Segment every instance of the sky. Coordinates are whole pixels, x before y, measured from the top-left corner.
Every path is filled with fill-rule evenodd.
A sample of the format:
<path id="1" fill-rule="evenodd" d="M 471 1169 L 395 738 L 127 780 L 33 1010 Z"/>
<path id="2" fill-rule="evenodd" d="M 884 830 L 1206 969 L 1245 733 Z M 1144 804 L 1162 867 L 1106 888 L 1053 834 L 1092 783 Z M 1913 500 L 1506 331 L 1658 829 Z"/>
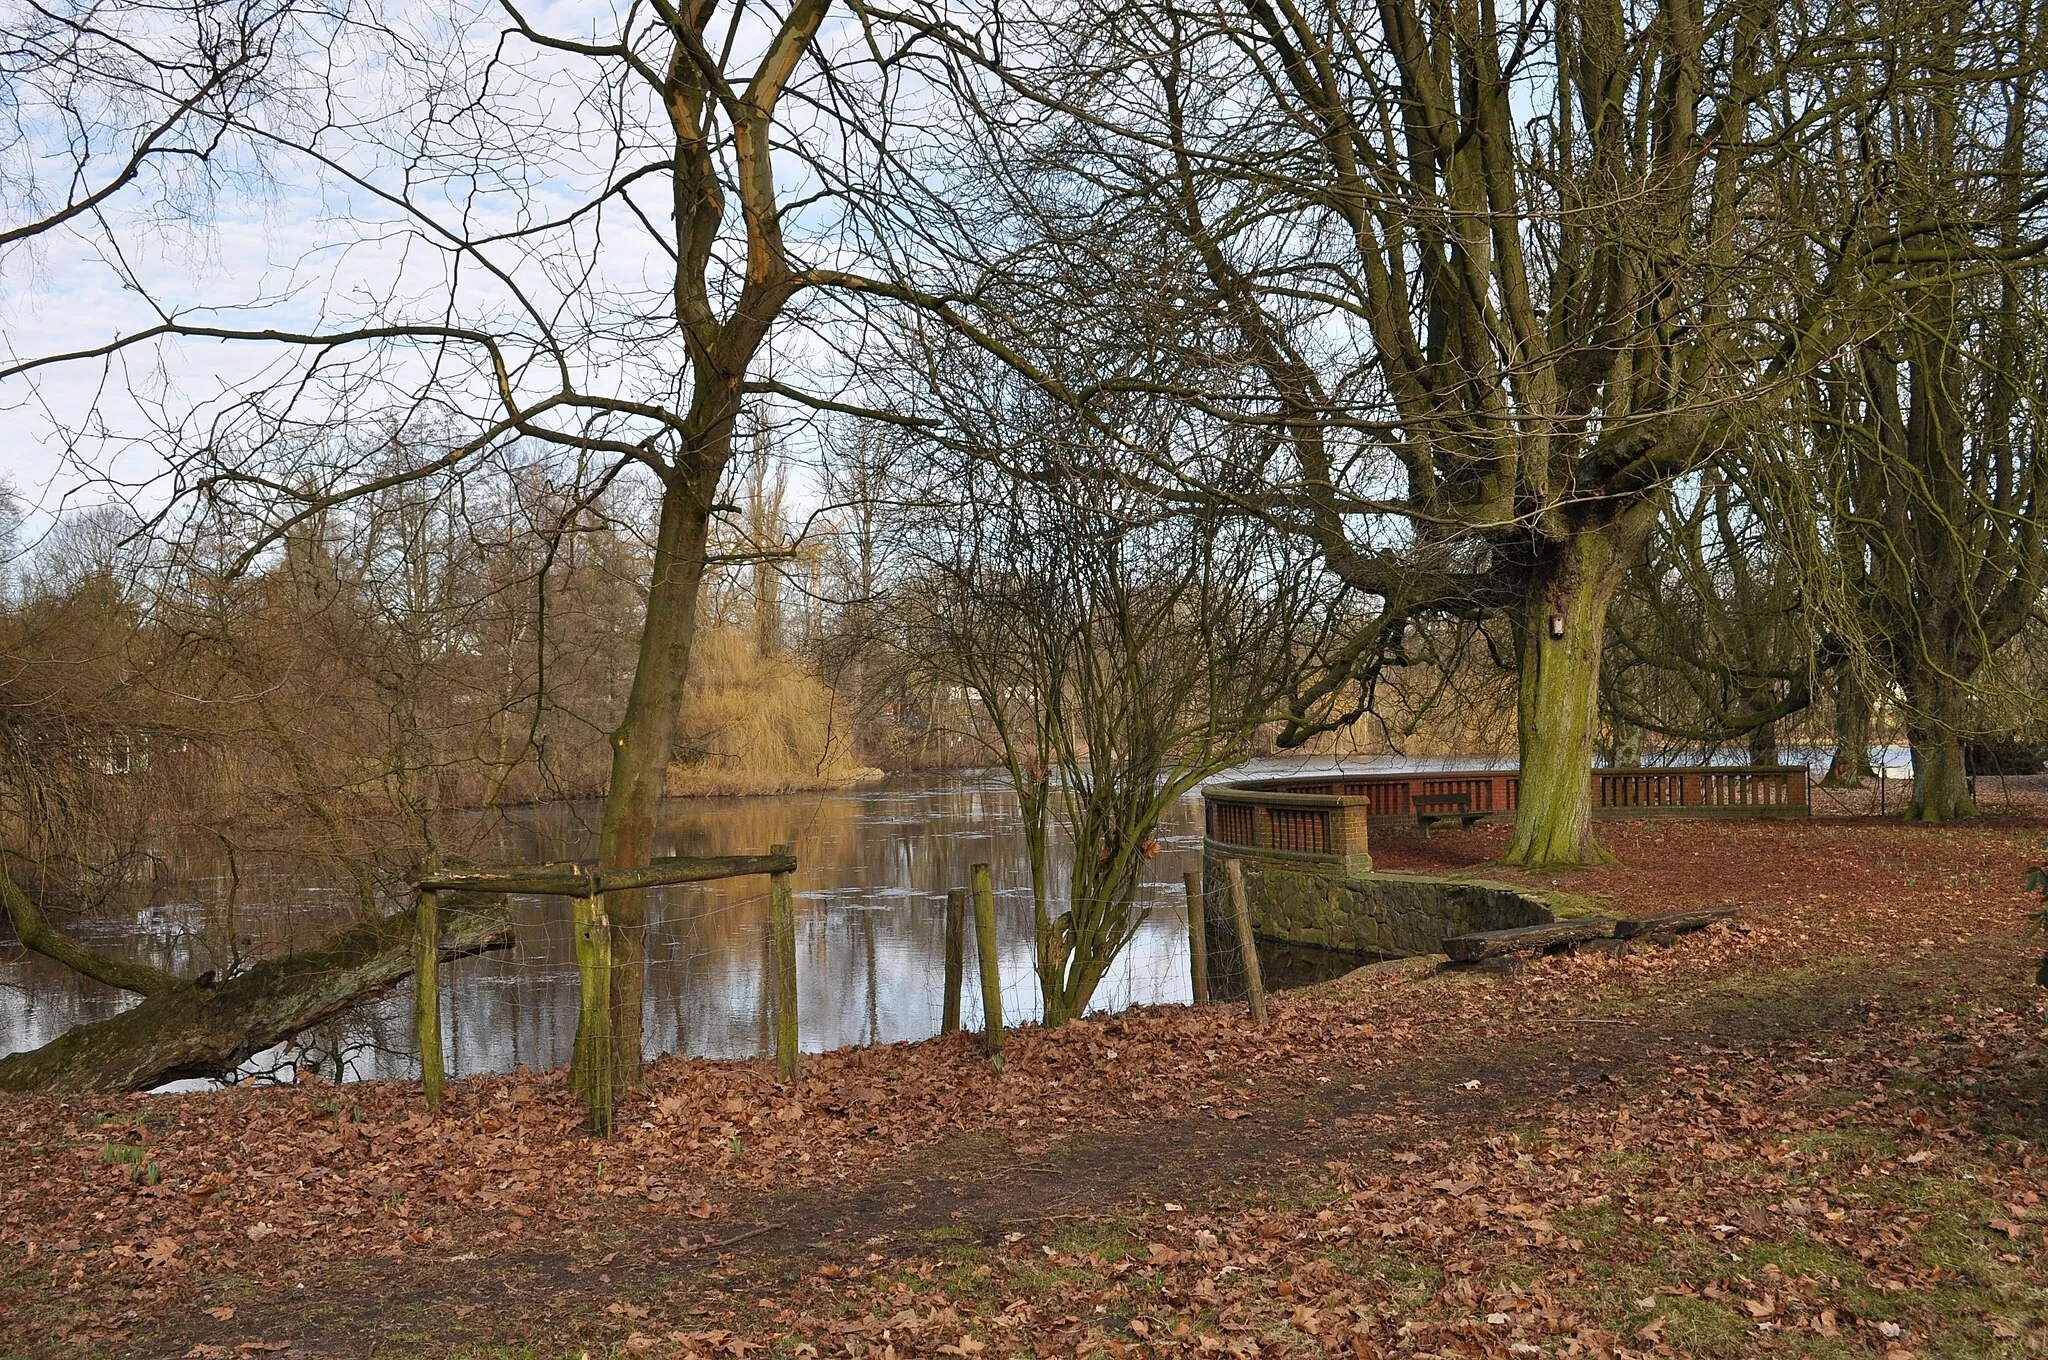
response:
<path id="1" fill-rule="evenodd" d="M 151 175 L 122 193 L 105 212 L 0 250 L 0 364 L 99 345 L 153 323 L 162 309 L 226 324 L 314 329 L 372 316 L 437 317 L 451 292 L 450 256 L 374 190 L 401 186 L 405 168 L 394 153 L 426 128 L 455 130 L 435 139 L 438 150 L 481 143 L 500 155 L 417 195 L 444 221 L 513 223 L 523 213 L 562 212 L 602 173 L 612 146 L 604 112 L 581 99 L 591 87 L 588 67 L 508 47 L 523 59 L 503 65 L 497 119 L 478 128 L 429 93 L 446 60 L 493 51 L 501 24 L 493 12 L 468 30 L 427 8 L 399 6 L 400 19 L 422 38 L 428 59 L 410 66 L 389 60 L 384 42 L 301 33 L 296 99 L 268 106 L 264 119 L 301 135 L 316 112 L 328 123 L 317 142 L 335 167 L 298 152 L 230 140 L 207 193 Z M 236 396 L 290 372 L 288 353 L 267 345 L 183 341 L 0 380 L 0 470 L 28 507 L 31 541 L 62 511 L 118 500 L 152 511 L 168 496 L 165 427 L 182 427 L 184 440 L 202 440 Z M 586 386 L 632 393 L 681 364 L 680 348 L 657 322 L 668 269 L 654 237 L 617 211 L 602 222 L 555 233 L 530 250 L 496 250 L 536 309 L 574 336 Z M 17 189 L 31 174 L 61 191 L 70 143 L 14 81 L 15 138 L 0 137 L 0 230 L 26 219 Z M 532 334 L 504 288 L 470 268 L 453 291 L 457 318 Z M 568 0 L 527 9 L 535 24 L 573 35 L 603 32 L 613 23 L 608 4 Z M 126 148 L 118 129 L 148 109 L 108 103 L 102 144 L 116 160 Z M 762 32 L 743 28 L 736 48 L 759 47 Z M 782 164 L 793 196 L 806 188 L 793 165 Z M 793 333 L 777 338 L 785 357 L 803 344 Z M 347 182 L 335 166 L 361 175 L 372 187 Z M 588 272 L 565 277 L 566 261 L 583 261 Z M 419 117 L 432 107 L 445 111 L 438 123 Z M 144 35 L 174 46 L 177 34 Z M 666 189 L 644 196 L 658 207 Z"/>

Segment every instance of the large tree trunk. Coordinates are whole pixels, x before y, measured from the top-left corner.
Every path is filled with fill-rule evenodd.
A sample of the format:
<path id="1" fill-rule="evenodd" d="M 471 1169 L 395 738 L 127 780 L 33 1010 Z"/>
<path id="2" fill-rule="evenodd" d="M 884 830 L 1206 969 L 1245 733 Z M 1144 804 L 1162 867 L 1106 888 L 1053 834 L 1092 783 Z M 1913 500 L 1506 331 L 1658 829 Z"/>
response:
<path id="1" fill-rule="evenodd" d="M 1853 667 L 1843 663 L 1837 673 L 1835 715 L 1836 748 L 1822 785 L 1829 787 L 1860 787 L 1875 775 L 1869 756 L 1872 710 L 1869 696 Z"/>
<path id="2" fill-rule="evenodd" d="M 417 913 L 405 910 L 365 922 L 314 948 L 263 961 L 217 985 L 207 976 L 152 993 L 132 1008 L 106 1020 L 75 1027 L 39 1049 L 0 1059 L 0 1090 L 65 1095 L 144 1091 L 174 1080 L 223 1076 L 251 1057 L 345 1011 L 405 978 L 414 970 Z M 503 897 L 444 894 L 440 902 L 441 958 L 446 960 L 509 944 L 511 935 Z"/>
<path id="3" fill-rule="evenodd" d="M 723 457 L 678 469 L 665 490 L 637 664 L 625 710 L 612 736 L 613 760 L 600 837 L 599 861 L 602 868 L 640 868 L 652 859 L 656 825 L 678 726 L 704 573 L 711 503 Z M 608 894 L 603 904 L 610 926 L 609 1041 L 609 1054 L 598 1052 L 601 1038 L 581 1022 L 572 1058 L 571 1085 L 588 1095 L 600 1061 L 612 1063 L 611 1089 L 616 1092 L 638 1085 L 642 1079 L 646 901 L 644 890 Z M 729 444 L 731 421 L 724 419 L 719 449 Z"/>
<path id="4" fill-rule="evenodd" d="M 1585 529 L 1547 551 L 1532 573 L 1522 621 L 1518 713 L 1521 762 L 1515 831 L 1502 862 L 1532 869 L 1593 864 L 1605 858 L 1591 836 L 1591 764 L 1597 725 L 1600 667 L 1608 610 L 1639 544 L 1619 525 Z"/>
<path id="5" fill-rule="evenodd" d="M 1970 792 L 1961 741 L 1966 703 L 1965 680 L 1934 672 L 1909 677 L 1906 696 L 1910 707 L 1908 726 L 1914 781 L 1913 800 L 1905 816 L 1912 820 L 1945 821 L 1977 817 L 1978 811 Z"/>
<path id="6" fill-rule="evenodd" d="M 1645 729 L 1622 718 L 1609 714 L 1609 742 L 1607 752 L 1607 764 L 1613 768 L 1640 768 L 1647 734 Z"/>
<path id="7" fill-rule="evenodd" d="M 1753 765 L 1777 765 L 1781 759 L 1776 720 L 1756 726 L 1748 735 L 1747 748 L 1749 763 Z"/>

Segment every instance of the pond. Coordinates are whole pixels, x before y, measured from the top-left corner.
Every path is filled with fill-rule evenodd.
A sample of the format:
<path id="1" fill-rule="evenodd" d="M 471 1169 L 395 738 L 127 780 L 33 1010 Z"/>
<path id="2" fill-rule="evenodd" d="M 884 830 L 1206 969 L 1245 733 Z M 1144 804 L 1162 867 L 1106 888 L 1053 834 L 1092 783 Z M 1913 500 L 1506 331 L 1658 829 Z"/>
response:
<path id="1" fill-rule="evenodd" d="M 1005 1018 L 1013 1023 L 1037 1018 L 1028 869 L 1014 798 L 999 776 L 904 777 L 851 790 L 725 799 L 672 800 L 664 809 L 657 854 L 759 854 L 778 842 L 795 847 L 800 1039 L 805 1051 L 922 1038 L 937 1033 L 941 1015 L 945 895 L 980 861 L 993 866 Z M 772 1052 L 772 995 L 767 979 L 768 879 L 752 878 L 650 891 L 646 1029 L 648 1051 L 737 1059 Z M 450 1074 L 560 1067 L 569 1059 L 577 1013 L 576 973 L 565 898 L 512 898 L 515 948 L 445 966 L 441 988 Z M 165 856 L 177 874 L 165 904 L 128 919 L 83 921 L 74 929 L 98 947 L 190 976 L 232 958 L 236 941 L 267 950 L 311 943 L 342 916 L 342 891 L 257 864 L 239 865 L 234 920 L 222 910 L 231 886 L 204 846 Z M 1191 797 L 1174 810 L 1140 893 L 1148 915 L 1097 993 L 1098 1010 L 1190 1000 L 1183 873 L 1200 867 L 1200 800 Z M 111 1015 L 133 1000 L 32 954 L 0 960 L 0 1054 L 40 1046 L 70 1026 Z M 327 1075 L 349 1079 L 417 1076 L 409 984 L 308 1035 L 307 1047 Z M 547 805 L 504 813 L 488 853 L 507 865 L 589 855 L 600 808 L 592 803 Z M 981 1025 L 970 930 L 968 982 L 961 1006 L 964 1027 Z M 269 1054 L 250 1070 L 273 1068 L 286 1056 Z"/>
<path id="2" fill-rule="evenodd" d="M 664 809 L 657 854 L 740 854 L 788 843 L 796 849 L 800 1042 L 807 1051 L 931 1036 L 941 1023 L 944 899 L 978 861 L 993 866 L 1006 1020 L 1035 1020 L 1040 1009 L 1032 964 L 1029 878 L 1014 797 L 1000 776 L 906 776 L 851 790 L 670 802 Z M 647 1050 L 736 1059 L 772 1052 L 771 995 L 767 985 L 768 880 L 756 878 L 650 892 Z M 230 963 L 236 952 L 309 945 L 345 916 L 343 890 L 281 865 L 242 864 L 232 884 L 215 851 L 204 845 L 161 847 L 174 875 L 162 905 L 127 919 L 85 921 L 73 928 L 95 946 L 189 976 Z M 514 898 L 515 948 L 446 966 L 443 977 L 444 1026 L 451 1074 L 562 1067 L 572 1047 L 578 997 L 566 899 Z M 1182 874 L 1200 868 L 1200 798 L 1190 796 L 1170 816 L 1140 895 L 1148 916 L 1096 995 L 1096 1009 L 1188 1001 L 1190 990 Z M 0 1055 L 40 1046 L 71 1026 L 113 1014 L 133 999 L 23 950 L 0 955 Z M 407 984 L 308 1037 L 324 1072 L 347 1079 L 417 1076 Z M 590 854 L 599 807 L 592 803 L 547 805 L 504 812 L 481 856 L 512 865 Z M 1501 757 L 1424 761 L 1382 757 L 1369 760 L 1267 760 L 1221 776 L 1500 766 Z M 1348 970 L 1357 959 L 1275 950 L 1267 965 L 1274 986 L 1310 982 Z M 971 946 L 962 1024 L 981 1025 Z M 1825 750 L 1787 750 L 1785 758 L 1824 766 Z M 1903 752 L 1872 753 L 1897 765 Z M 251 1070 L 281 1063 L 275 1054 Z"/>

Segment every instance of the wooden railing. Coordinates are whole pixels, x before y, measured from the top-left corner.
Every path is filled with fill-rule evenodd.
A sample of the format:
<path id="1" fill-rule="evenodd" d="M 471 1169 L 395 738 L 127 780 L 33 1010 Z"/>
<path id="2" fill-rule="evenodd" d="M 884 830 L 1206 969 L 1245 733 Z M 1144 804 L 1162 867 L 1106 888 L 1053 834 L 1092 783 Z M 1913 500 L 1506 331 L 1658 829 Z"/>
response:
<path id="1" fill-rule="evenodd" d="M 1661 812 L 1700 815 L 1807 815 L 1810 810 L 1809 770 L 1799 766 L 1751 766 L 1603 770 L 1595 771 L 1595 808 L 1611 816 L 1652 815 Z"/>
<path id="2" fill-rule="evenodd" d="M 796 957 L 792 877 L 798 865 L 788 846 L 776 845 L 766 856 L 656 857 L 646 866 L 610 869 L 583 862 L 427 874 L 417 879 L 419 958 L 415 974 L 415 1020 L 420 1046 L 423 1085 L 430 1106 L 440 1106 L 445 1075 L 438 989 L 438 897 L 443 892 L 558 896 L 570 898 L 579 978 L 578 1056 L 572 1062 L 572 1076 L 582 1088 L 591 1130 L 607 1138 L 612 1131 L 616 1091 L 610 1020 L 614 964 L 611 921 L 605 905 L 606 894 L 756 875 L 770 876 L 772 983 L 777 1015 L 777 1065 L 785 1081 L 799 1074 Z"/>
<path id="3" fill-rule="evenodd" d="M 1460 797 L 1472 813 L 1498 818 L 1516 811 L 1520 774 L 1512 769 L 1331 776 L 1242 781 L 1205 788 L 1205 832 L 1216 843 L 1295 854 L 1369 861 L 1366 824 L 1414 825 L 1417 797 Z M 1809 815 L 1809 772 L 1802 766 L 1695 766 L 1591 770 L 1595 817 L 1701 816 L 1799 817 Z"/>
<path id="4" fill-rule="evenodd" d="M 1369 801 L 1365 797 L 1293 789 L 1273 789 L 1247 784 L 1218 785 L 1204 790 L 1205 832 L 1211 841 L 1338 863 L 1349 873 L 1369 873 L 1371 865 L 1368 848 Z"/>

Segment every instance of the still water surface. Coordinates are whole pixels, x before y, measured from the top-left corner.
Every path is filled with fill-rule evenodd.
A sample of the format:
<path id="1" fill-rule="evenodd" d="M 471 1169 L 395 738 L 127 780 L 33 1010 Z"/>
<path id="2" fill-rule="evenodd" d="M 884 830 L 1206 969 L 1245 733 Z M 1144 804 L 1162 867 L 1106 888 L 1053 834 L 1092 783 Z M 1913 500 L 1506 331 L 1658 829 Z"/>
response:
<path id="1" fill-rule="evenodd" d="M 657 854 L 757 854 L 780 842 L 795 847 L 800 1037 L 807 1051 L 930 1036 L 940 1024 L 945 895 L 980 861 L 993 865 L 1005 1017 L 1013 1022 L 1036 1018 L 1029 879 L 1014 798 L 999 777 L 905 778 L 854 790 L 727 799 L 675 800 L 665 810 Z M 752 878 L 650 891 L 646 1029 L 649 1052 L 742 1058 L 772 1051 L 771 990 L 765 986 L 769 880 Z M 576 974 L 565 898 L 516 897 L 511 900 L 516 947 L 445 967 L 442 986 L 449 1065 L 453 1074 L 561 1066 L 569 1059 L 576 1018 Z M 197 854 L 167 857 L 183 870 L 167 903 L 130 919 L 82 922 L 77 931 L 98 945 L 189 976 L 223 964 L 233 937 L 255 935 L 262 952 L 310 943 L 335 924 L 344 910 L 341 891 L 244 863 L 235 922 L 224 920 L 225 875 Z M 1101 1010 L 1190 999 L 1182 873 L 1200 866 L 1200 802 L 1190 798 L 1175 810 L 1140 894 L 1148 915 L 1097 994 Z M 133 1000 L 32 954 L 0 962 L 0 1054 L 40 1046 L 74 1024 L 110 1016 Z M 408 984 L 315 1034 L 311 1043 L 347 1078 L 417 1076 Z M 576 858 L 591 853 L 599 807 L 593 802 L 514 810 L 505 817 L 487 854 L 507 864 Z M 979 988 L 969 985 L 963 998 L 963 1025 L 980 1026 Z"/>
<path id="2" fill-rule="evenodd" d="M 977 861 L 993 865 L 1005 1017 L 1012 1022 L 1035 1019 L 1040 1007 L 1032 971 L 1029 876 L 1014 798 L 1000 776 L 907 776 L 855 790 L 671 802 L 665 810 L 657 854 L 757 854 L 780 842 L 796 848 L 800 1040 L 807 1051 L 920 1038 L 937 1033 L 941 1012 L 944 898 Z M 772 1052 L 771 997 L 766 981 L 767 879 L 755 878 L 650 891 L 647 1050 L 731 1058 Z M 161 847 L 176 876 L 165 904 L 127 919 L 86 921 L 73 928 L 97 946 L 188 976 L 231 963 L 237 938 L 263 953 L 311 944 L 346 917 L 344 893 L 285 865 L 243 864 L 235 884 L 205 846 Z M 442 990 L 450 1069 L 455 1074 L 559 1067 L 569 1060 L 578 1002 L 566 899 L 512 898 L 515 948 L 446 966 Z M 1187 1001 L 1190 996 L 1182 873 L 1200 867 L 1200 799 L 1190 796 L 1170 817 L 1139 897 L 1147 918 L 1096 994 L 1097 1009 Z M 38 1047 L 73 1025 L 110 1016 L 134 1000 L 23 950 L 0 953 L 0 1054 Z M 326 1071 L 351 1078 L 417 1076 L 407 984 L 310 1037 Z M 554 804 L 506 813 L 477 857 L 514 865 L 588 856 L 594 847 L 598 805 Z M 1500 759 L 1421 761 L 1384 757 L 1370 760 L 1261 761 L 1226 776 L 1429 768 L 1500 767 Z M 1267 971 L 1304 981 L 1342 971 L 1356 961 L 1338 957 L 1319 961 L 1274 957 Z M 981 1024 L 970 947 L 963 1025 Z M 1826 751 L 1788 750 L 1785 758 L 1824 766 Z"/>

